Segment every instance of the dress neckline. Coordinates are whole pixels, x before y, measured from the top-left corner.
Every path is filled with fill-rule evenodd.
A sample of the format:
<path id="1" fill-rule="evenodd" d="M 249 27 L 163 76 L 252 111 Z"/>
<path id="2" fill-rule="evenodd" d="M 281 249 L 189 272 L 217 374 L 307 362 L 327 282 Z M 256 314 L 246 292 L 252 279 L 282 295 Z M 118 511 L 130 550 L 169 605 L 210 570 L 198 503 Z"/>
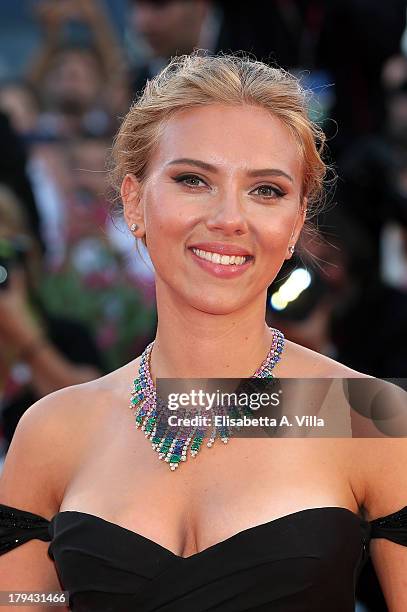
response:
<path id="1" fill-rule="evenodd" d="M 153 540 L 139 533 L 97 515 L 83 511 L 77 510 L 63 510 L 56 513 L 49 522 L 52 527 L 57 519 L 63 515 L 78 515 L 83 517 L 88 520 L 99 521 L 109 526 L 109 528 L 115 529 L 134 538 L 142 540 L 155 547 L 174 559 L 183 562 L 189 561 L 216 551 L 220 547 L 228 545 L 236 540 L 264 529 L 274 527 L 297 517 L 317 512 L 326 511 L 332 511 L 343 513 L 352 519 L 359 522 L 362 528 L 369 528 L 369 522 L 358 514 L 348 508 L 339 506 L 322 506 L 302 509 L 276 518 L 266 522 L 246 528 L 202 550 L 185 557 L 176 553 Z"/>

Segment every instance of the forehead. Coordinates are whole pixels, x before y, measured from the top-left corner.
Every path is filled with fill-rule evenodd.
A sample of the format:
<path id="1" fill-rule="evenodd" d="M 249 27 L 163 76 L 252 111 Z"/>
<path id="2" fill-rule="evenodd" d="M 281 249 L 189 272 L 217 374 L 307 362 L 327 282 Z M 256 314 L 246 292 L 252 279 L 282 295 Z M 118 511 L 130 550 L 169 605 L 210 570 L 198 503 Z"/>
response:
<path id="1" fill-rule="evenodd" d="M 196 107 L 176 113 L 165 125 L 159 140 L 157 148 L 150 161 L 152 170 L 172 159 L 184 157 L 199 159 L 230 170 L 266 168 L 271 164 L 296 176 L 301 172 L 301 156 L 299 146 L 290 130 L 279 119 L 263 108 L 246 105 L 237 106 L 217 105 L 208 105 L 200 107 Z"/>

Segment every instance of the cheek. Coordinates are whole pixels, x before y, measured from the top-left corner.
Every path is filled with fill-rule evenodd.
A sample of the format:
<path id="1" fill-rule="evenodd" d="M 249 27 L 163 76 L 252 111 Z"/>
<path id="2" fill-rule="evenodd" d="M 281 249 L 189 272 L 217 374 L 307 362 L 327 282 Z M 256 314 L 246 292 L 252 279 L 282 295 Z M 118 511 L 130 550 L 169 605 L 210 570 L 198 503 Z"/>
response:
<path id="1" fill-rule="evenodd" d="M 292 230 L 295 224 L 296 217 L 291 211 L 282 213 L 280 210 L 274 214 L 267 215 L 267 218 L 263 218 L 262 223 L 258 222 L 257 227 L 262 229 L 257 232 L 257 238 L 262 247 L 270 252 L 274 253 L 285 249 L 291 236 Z"/>
<path id="2" fill-rule="evenodd" d="M 146 236 L 150 244 L 156 244 L 160 245 L 166 244 L 166 248 L 171 248 L 173 242 L 167 238 L 172 238 L 177 235 L 178 223 L 173 213 L 163 200 L 149 205 L 145 218 L 146 222 Z"/>
<path id="3" fill-rule="evenodd" d="M 146 194 L 144 204 L 143 202 L 147 239 L 150 243 L 159 240 L 164 230 L 168 230 L 171 226 L 173 213 L 171 207 L 171 199 L 164 193 L 153 186 L 148 194 Z"/>
<path id="4" fill-rule="evenodd" d="M 153 197 L 146 198 L 146 202 L 144 207 L 145 213 L 145 227 L 147 244 L 150 257 L 157 273 L 168 277 L 174 267 L 172 262 L 177 261 L 177 266 L 182 265 L 181 251 L 184 247 L 187 238 L 196 223 L 191 217 L 190 213 L 186 214 L 186 208 L 182 209 L 176 199 L 163 192 L 155 191 Z"/>
<path id="5" fill-rule="evenodd" d="M 184 207 L 177 198 L 166 193 L 165 190 L 156 190 L 153 197 L 146 198 L 146 203 L 144 207 L 147 238 L 151 241 L 162 241 L 171 237 L 177 237 L 184 242 L 188 233 L 196 224 L 198 220 L 196 215 L 191 206 L 186 205 Z"/>

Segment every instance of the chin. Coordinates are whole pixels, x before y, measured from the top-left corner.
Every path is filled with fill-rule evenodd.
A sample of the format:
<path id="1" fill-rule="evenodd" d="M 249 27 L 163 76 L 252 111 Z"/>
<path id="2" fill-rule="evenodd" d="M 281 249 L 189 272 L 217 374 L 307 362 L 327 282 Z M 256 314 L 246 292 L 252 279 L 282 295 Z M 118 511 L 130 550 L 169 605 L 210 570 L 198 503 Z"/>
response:
<path id="1" fill-rule="evenodd" d="M 188 296 L 188 302 L 190 306 L 204 313 L 214 315 L 227 315 L 237 311 L 245 305 L 242 299 L 238 299 L 232 300 L 230 294 L 227 296 L 198 296 L 194 299 L 191 299 L 191 296 Z"/>

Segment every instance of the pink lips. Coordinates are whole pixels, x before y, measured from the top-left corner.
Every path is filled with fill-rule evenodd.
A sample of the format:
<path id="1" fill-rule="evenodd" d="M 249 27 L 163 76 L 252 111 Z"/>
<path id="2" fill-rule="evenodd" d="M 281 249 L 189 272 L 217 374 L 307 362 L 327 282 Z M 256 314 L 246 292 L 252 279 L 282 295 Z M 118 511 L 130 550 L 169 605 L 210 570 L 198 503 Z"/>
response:
<path id="1" fill-rule="evenodd" d="M 243 274 L 252 264 L 253 258 L 249 252 L 245 249 L 236 245 L 216 243 L 198 243 L 189 247 L 193 260 L 203 269 L 214 276 L 220 278 L 234 278 Z M 198 249 L 210 252 L 215 252 L 221 255 L 226 255 L 245 256 L 250 258 L 243 264 L 239 265 L 232 264 L 230 265 L 224 265 L 205 260 L 199 257 L 193 252 L 192 248 Z"/>

